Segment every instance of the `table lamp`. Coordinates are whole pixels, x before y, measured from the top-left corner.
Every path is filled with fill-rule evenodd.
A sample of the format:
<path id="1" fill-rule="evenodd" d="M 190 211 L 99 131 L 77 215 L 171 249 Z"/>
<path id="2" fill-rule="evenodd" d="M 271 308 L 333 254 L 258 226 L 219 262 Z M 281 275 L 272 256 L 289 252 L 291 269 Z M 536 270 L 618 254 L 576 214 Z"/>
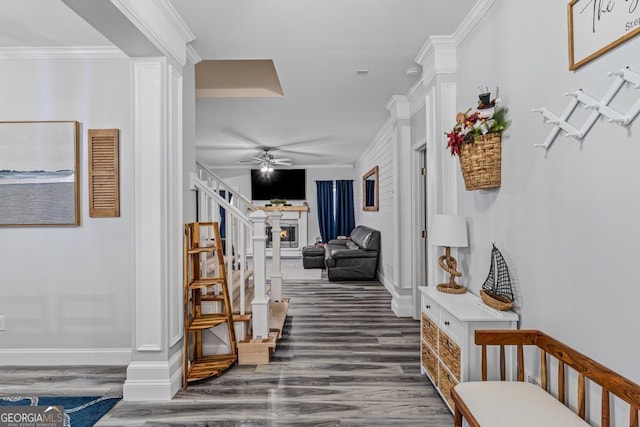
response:
<path id="1" fill-rule="evenodd" d="M 457 269 L 457 261 L 451 255 L 451 247 L 464 247 L 468 246 L 466 220 L 464 216 L 456 215 L 435 214 L 433 217 L 429 234 L 430 243 L 435 246 L 445 246 L 445 255 L 439 256 L 439 264 L 441 268 L 450 274 L 449 283 L 437 284 L 437 289 L 442 292 L 454 294 L 461 294 L 466 292 L 466 288 L 456 283 L 454 278 L 463 276 Z"/>

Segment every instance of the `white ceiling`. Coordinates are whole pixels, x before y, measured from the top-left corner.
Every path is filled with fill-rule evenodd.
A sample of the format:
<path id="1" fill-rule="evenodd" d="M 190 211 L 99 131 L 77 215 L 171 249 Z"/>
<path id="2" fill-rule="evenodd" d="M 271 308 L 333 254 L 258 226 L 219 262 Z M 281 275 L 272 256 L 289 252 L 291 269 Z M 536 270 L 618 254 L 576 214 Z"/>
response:
<path id="1" fill-rule="evenodd" d="M 392 95 L 406 94 L 417 77 L 407 77 L 404 71 L 417 65 L 412 61 L 430 35 L 452 34 L 475 2 L 469 0 L 169 0 L 196 37 L 192 45 L 202 59 L 273 59 L 284 93 L 282 98 L 198 98 L 196 106 L 196 133 L 199 161 L 212 166 L 244 166 L 240 162 L 258 154 L 263 145 L 282 149 L 273 151 L 274 156 L 292 158 L 295 167 L 318 165 L 346 165 L 354 163 L 388 118 L 385 106 Z M 0 0 L 0 47 L 59 46 L 108 46 L 110 42 L 87 24 L 59 0 Z M 369 69 L 367 75 L 356 75 L 356 70 Z"/>
<path id="2" fill-rule="evenodd" d="M 90 46 L 112 46 L 112 43 L 103 36 L 59 0 L 0 0 L 0 48 L 57 47 Z"/>
<path id="3" fill-rule="evenodd" d="M 235 165 L 257 153 L 260 146 L 283 147 L 288 151 L 273 151 L 276 156 L 291 158 L 295 166 L 312 165 L 340 165 L 353 164 L 389 117 L 385 105 L 394 94 L 405 94 L 417 78 L 404 75 L 407 68 L 417 66 L 413 60 L 430 35 L 452 34 L 475 2 L 464 0 L 170 0 L 197 38 L 192 45 L 203 59 L 273 59 L 284 93 L 283 98 L 203 98 L 197 100 L 197 142 L 199 159 L 210 166 Z M 369 69 L 368 75 L 355 75 L 358 69 Z"/>

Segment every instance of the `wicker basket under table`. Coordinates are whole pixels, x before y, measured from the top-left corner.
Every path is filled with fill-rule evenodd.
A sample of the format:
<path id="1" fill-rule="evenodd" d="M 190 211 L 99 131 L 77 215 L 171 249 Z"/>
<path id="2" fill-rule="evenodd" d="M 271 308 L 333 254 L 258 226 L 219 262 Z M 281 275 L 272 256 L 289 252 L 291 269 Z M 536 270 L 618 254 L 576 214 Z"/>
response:
<path id="1" fill-rule="evenodd" d="M 465 184 L 466 190 L 488 189 L 500 187 L 501 183 L 501 133 L 491 133 L 489 134 L 475 137 L 474 142 L 469 144 L 462 144 L 460 150 L 460 164 Z"/>

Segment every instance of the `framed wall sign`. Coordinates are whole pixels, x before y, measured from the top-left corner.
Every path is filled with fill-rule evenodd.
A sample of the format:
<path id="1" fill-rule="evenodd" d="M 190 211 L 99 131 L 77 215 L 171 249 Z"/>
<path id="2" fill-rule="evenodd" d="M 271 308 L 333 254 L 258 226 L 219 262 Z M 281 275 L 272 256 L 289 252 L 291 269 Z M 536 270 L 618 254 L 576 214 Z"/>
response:
<path id="1" fill-rule="evenodd" d="M 569 64 L 570 70 L 575 70 L 640 33 L 640 0 L 572 0 L 568 5 Z"/>
<path id="2" fill-rule="evenodd" d="M 78 136 L 79 123 L 74 121 L 51 122 L 0 122 L 0 226 L 39 226 L 80 225 L 79 188 L 79 149 Z"/>

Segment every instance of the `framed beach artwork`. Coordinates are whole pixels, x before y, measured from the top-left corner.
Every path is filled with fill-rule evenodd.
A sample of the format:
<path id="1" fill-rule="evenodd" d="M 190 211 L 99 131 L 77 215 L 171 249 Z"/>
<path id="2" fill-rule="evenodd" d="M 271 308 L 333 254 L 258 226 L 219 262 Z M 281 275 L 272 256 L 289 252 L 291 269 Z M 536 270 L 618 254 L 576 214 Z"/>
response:
<path id="1" fill-rule="evenodd" d="M 80 224 L 79 185 L 79 123 L 75 121 L 44 121 L 40 122 L 0 122 L 0 226 L 76 226 Z"/>

